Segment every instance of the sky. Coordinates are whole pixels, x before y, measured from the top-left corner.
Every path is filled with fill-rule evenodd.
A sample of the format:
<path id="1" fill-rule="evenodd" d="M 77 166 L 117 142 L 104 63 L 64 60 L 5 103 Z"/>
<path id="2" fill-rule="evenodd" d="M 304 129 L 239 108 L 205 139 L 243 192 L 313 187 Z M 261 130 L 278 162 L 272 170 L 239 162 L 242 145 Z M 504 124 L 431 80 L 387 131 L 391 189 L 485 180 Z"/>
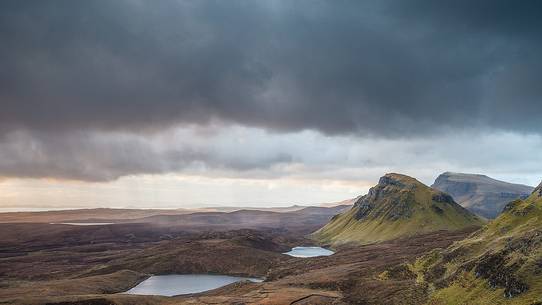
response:
<path id="1" fill-rule="evenodd" d="M 177 208 L 226 205 L 277 206 L 334 202 L 362 195 L 387 172 L 409 174 L 430 185 L 441 172 L 449 171 L 485 174 L 507 181 L 537 186 L 542 177 L 542 5 L 539 1 L 469 0 L 440 1 L 414 0 L 321 1 L 317 0 L 221 1 L 133 1 L 6 0 L 0 3 L 0 207 L 7 210 L 109 207 Z"/>

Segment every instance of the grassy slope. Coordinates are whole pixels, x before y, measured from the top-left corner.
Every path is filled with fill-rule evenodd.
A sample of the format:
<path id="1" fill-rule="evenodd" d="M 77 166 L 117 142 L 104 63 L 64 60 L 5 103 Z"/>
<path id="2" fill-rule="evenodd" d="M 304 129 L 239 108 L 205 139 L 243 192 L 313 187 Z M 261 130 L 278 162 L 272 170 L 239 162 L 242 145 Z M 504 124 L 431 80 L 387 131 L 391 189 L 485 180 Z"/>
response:
<path id="1" fill-rule="evenodd" d="M 467 211 L 458 205 L 433 200 L 434 196 L 441 192 L 429 188 L 413 178 L 395 174 L 389 174 L 384 177 L 391 177 L 400 181 L 404 185 L 400 187 L 395 185 L 384 186 L 379 184 L 375 188 L 386 194 L 375 200 L 375 208 L 365 217 L 358 220 L 355 216 L 360 209 L 359 205 L 354 206 L 351 210 L 335 217 L 326 226 L 314 233 L 314 237 L 324 243 L 340 244 L 350 242 L 355 242 L 364 244 L 392 239 L 404 236 L 408 236 L 441 230 L 453 230 L 482 225 L 482 220 Z M 410 208 L 408 217 L 400 217 L 396 219 L 390 219 L 390 214 L 399 201 Z M 439 208 L 440 212 L 435 211 L 435 207 Z"/>
<path id="2" fill-rule="evenodd" d="M 447 304 L 477 304 L 481 305 L 498 304 L 511 304 L 524 305 L 542 304 L 542 183 L 527 200 L 517 200 L 509 204 L 507 210 L 498 218 L 470 237 L 457 243 L 443 251 L 436 251 L 419 259 L 412 267 L 419 275 L 419 281 L 427 284 L 433 292 L 428 303 L 434 305 Z"/>

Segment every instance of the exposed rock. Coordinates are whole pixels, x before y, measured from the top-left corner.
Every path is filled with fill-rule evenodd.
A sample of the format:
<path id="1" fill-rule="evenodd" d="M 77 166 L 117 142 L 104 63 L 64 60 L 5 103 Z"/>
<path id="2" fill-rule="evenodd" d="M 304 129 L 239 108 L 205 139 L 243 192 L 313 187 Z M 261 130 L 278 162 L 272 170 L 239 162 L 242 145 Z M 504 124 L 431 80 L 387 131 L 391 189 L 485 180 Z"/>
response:
<path id="1" fill-rule="evenodd" d="M 443 214 L 444 212 L 444 210 L 436 205 L 432 205 L 431 208 L 438 214 Z"/>
<path id="2" fill-rule="evenodd" d="M 542 197 L 542 181 L 536 188 L 533 192 L 533 194 L 534 194 L 539 197 Z"/>
<path id="3" fill-rule="evenodd" d="M 492 288 L 496 288 L 498 287 L 505 288 L 505 296 L 509 298 L 514 297 L 528 290 L 529 288 L 527 284 L 520 279 L 518 277 L 515 273 L 518 268 L 518 264 L 507 265 L 506 258 L 506 251 L 494 254 L 488 254 L 481 258 L 474 269 L 476 276 L 487 279 Z"/>
<path id="4" fill-rule="evenodd" d="M 444 203 L 448 203 L 450 204 L 454 203 L 452 196 L 443 192 L 439 192 L 439 193 L 433 195 L 432 198 L 433 201 Z"/>
<path id="5" fill-rule="evenodd" d="M 367 201 L 366 202 L 360 203 L 358 212 L 355 214 L 355 218 L 356 220 L 360 220 L 369 214 L 372 209 L 373 209 L 373 205 Z M 339 216 L 337 215 L 336 215 L 337 217 Z"/>
<path id="6" fill-rule="evenodd" d="M 401 179 L 398 179 L 398 175 L 396 174 L 387 174 L 379 179 L 379 186 L 386 186 L 390 185 L 400 187 L 404 187 L 405 185 L 402 181 L 401 183 Z"/>
<path id="7" fill-rule="evenodd" d="M 406 219 L 411 217 L 413 213 L 413 207 L 411 203 L 413 199 L 413 194 L 408 194 L 406 199 L 402 200 L 396 199 L 390 201 L 390 209 L 386 214 L 383 210 L 380 214 L 384 214 L 383 216 L 388 220 L 395 221 L 401 219 Z M 377 216 L 381 216 L 378 213 Z"/>

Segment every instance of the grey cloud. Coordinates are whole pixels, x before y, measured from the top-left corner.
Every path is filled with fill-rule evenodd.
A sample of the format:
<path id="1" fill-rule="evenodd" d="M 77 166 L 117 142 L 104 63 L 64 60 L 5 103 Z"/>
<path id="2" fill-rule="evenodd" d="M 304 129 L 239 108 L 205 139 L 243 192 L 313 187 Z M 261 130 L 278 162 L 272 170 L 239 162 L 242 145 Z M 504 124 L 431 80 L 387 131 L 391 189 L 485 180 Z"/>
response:
<path id="1" fill-rule="evenodd" d="M 129 175 L 174 173 L 185 175 L 255 179 L 295 178 L 302 179 L 348 181 L 375 181 L 385 172 L 400 172 L 412 175 L 429 183 L 442 171 L 477 172 L 525 183 L 535 184 L 539 182 L 542 162 L 542 137 L 537 135 L 523 135 L 515 133 L 490 133 L 466 131 L 444 137 L 436 136 L 414 139 L 378 139 L 343 136 L 328 137 L 313 131 L 285 134 L 269 133 L 260 129 L 237 127 L 231 127 L 203 135 L 195 127 L 171 130 L 150 136 L 141 136 L 127 133 L 79 132 L 52 135 L 47 132 L 14 132 L 0 140 L 0 177 L 54 178 L 87 181 L 108 181 Z"/>
<path id="2" fill-rule="evenodd" d="M 191 129 L 178 135 L 170 133 L 152 137 L 142 137 L 131 134 L 114 133 L 72 132 L 60 135 L 43 132 L 14 132 L 0 140 L 0 178 L 14 177 L 33 178 L 51 177 L 51 178 L 86 181 L 107 181 L 114 180 L 122 176 L 145 174 L 159 174 L 188 171 L 204 174 L 209 171 L 234 171 L 240 173 L 259 170 L 267 170 L 274 165 L 291 162 L 292 158 L 288 153 L 280 150 L 264 152 L 247 148 L 244 152 L 232 153 L 240 146 L 235 143 L 228 142 L 224 144 L 203 141 L 197 145 L 195 135 Z"/>
<path id="3" fill-rule="evenodd" d="M 0 9 L 0 107 L 0 135 L 19 129 L 64 132 L 72 130 L 130 131 L 157 130 L 176 124 L 205 124 L 217 121 L 280 131 L 312 129 L 329 134 L 365 134 L 393 137 L 433 133 L 441 130 L 472 127 L 534 133 L 541 133 L 542 94 L 538 81 L 541 77 L 541 5 L 534 1 L 405 1 L 103 1 L 2 1 Z"/>
<path id="4" fill-rule="evenodd" d="M 540 171 L 536 150 L 540 148 L 542 101 L 542 39 L 542 7 L 537 1 L 434 1 L 430 0 L 312 1 L 206 1 L 67 1 L 1 1 L 0 5 L 0 177 L 49 177 L 102 182 L 123 176 L 151 173 L 189 172 L 213 175 L 219 171 L 248 177 L 312 175 L 325 179 L 361 179 L 357 171 L 369 171 L 374 178 L 386 171 L 406 171 L 426 177 L 434 175 L 433 169 L 503 172 L 509 176 L 513 168 L 529 175 Z M 245 143 L 236 143 L 236 128 L 257 128 Z M 482 132 L 484 143 L 473 143 L 471 136 L 453 136 L 465 130 Z M 516 141 L 513 150 L 498 136 L 503 134 Z M 180 137 L 167 138 L 171 129 L 184 130 Z M 523 143 L 527 146 L 524 153 L 514 151 Z M 404 164 L 427 169 L 421 172 Z M 484 157 L 489 150 L 493 157 Z"/>

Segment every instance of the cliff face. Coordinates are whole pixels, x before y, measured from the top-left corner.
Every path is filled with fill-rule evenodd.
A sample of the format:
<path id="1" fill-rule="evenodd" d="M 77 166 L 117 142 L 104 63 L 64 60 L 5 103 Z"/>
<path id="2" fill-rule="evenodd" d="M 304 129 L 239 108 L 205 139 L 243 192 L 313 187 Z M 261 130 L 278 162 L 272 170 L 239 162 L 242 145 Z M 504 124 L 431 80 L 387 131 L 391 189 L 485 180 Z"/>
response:
<path id="1" fill-rule="evenodd" d="M 509 183 L 497 180 L 484 175 L 457 173 L 446 172 L 438 176 L 432 187 L 447 193 L 451 195 L 455 201 L 470 211 L 483 217 L 491 219 L 497 217 L 507 203 L 516 199 L 525 199 L 534 189 L 529 186 Z"/>
<path id="2" fill-rule="evenodd" d="M 337 244 L 350 242 L 369 243 L 441 230 L 455 230 L 482 225 L 482 220 L 453 201 L 452 197 L 440 191 L 433 189 L 410 177 L 398 174 L 387 174 L 381 178 L 376 186 L 370 189 L 368 194 L 359 198 L 351 209 L 347 212 L 336 216 L 325 226 L 312 235 L 323 243 Z"/>

